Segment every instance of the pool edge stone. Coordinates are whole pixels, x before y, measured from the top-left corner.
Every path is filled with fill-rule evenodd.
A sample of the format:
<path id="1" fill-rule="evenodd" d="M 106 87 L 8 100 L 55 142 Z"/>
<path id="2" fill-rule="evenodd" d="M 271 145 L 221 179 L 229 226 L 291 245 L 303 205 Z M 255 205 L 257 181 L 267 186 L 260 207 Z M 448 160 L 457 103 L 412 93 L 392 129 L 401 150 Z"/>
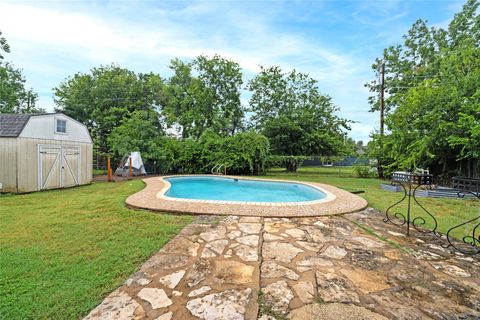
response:
<path id="1" fill-rule="evenodd" d="M 309 217 L 344 214 L 359 211 L 367 207 L 368 203 L 365 199 L 341 189 L 330 185 L 317 183 L 309 183 L 297 181 L 286 181 L 275 179 L 270 179 L 266 181 L 279 182 L 298 183 L 310 186 L 319 189 L 327 194 L 327 201 L 313 202 L 296 202 L 274 203 L 262 202 L 254 203 L 242 201 L 221 201 L 225 203 L 218 203 L 217 201 L 192 199 L 171 198 L 164 195 L 167 190 L 170 183 L 163 178 L 172 176 L 165 176 L 142 179 L 145 183 L 144 189 L 130 196 L 126 200 L 126 205 L 131 208 L 144 209 L 160 212 L 183 214 L 188 214 L 258 216 L 265 217 Z M 249 180 L 261 180 L 253 178 L 230 176 L 224 177 Z M 211 175 L 181 175 L 184 176 L 213 176 Z M 328 198 L 329 194 L 334 198 Z"/>

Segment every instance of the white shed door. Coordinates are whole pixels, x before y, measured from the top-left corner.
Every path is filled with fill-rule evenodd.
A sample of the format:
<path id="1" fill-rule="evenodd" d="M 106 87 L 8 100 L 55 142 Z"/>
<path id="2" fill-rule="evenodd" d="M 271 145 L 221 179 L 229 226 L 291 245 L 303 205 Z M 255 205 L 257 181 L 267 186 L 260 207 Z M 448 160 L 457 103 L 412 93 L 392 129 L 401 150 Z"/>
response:
<path id="1" fill-rule="evenodd" d="M 39 154 L 38 161 L 39 174 L 38 178 L 39 184 L 37 189 L 41 190 L 59 188 L 74 186 L 79 184 L 78 180 L 79 176 L 80 154 L 79 147 L 72 146 L 39 145 L 38 150 Z"/>
<path id="2" fill-rule="evenodd" d="M 79 184 L 79 171 L 80 159 L 79 157 L 80 153 L 78 147 L 62 147 L 62 187 L 67 187 L 74 186 Z"/>

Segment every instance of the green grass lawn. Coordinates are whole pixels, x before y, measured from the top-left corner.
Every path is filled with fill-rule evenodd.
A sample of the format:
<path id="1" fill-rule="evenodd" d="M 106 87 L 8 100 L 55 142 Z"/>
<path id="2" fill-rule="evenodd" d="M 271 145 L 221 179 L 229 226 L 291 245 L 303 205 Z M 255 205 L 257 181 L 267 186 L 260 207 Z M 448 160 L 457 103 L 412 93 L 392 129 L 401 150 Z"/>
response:
<path id="1" fill-rule="evenodd" d="M 111 183 L 99 183 L 70 189 L 19 195 L 0 195 L 0 319 L 75 319 L 84 316 L 101 301 L 103 297 L 116 288 L 145 261 L 193 218 L 189 216 L 159 215 L 144 211 L 127 209 L 124 205 L 125 197 L 143 188 L 143 183 L 139 180 Z M 356 178 L 351 168 L 301 168 L 297 174 L 287 173 L 280 169 L 271 170 L 263 177 L 326 183 L 351 191 L 364 190 L 362 196 L 374 207 L 383 211 L 391 204 L 400 198 L 401 194 L 384 191 L 380 187 L 381 180 Z M 479 201 L 419 198 L 438 218 L 441 231 L 445 232 L 449 226 L 462 222 L 480 213 Z"/>
<path id="2" fill-rule="evenodd" d="M 275 178 L 289 180 L 309 181 L 330 184 L 349 191 L 355 191 L 362 190 L 366 192 L 359 195 L 367 200 L 370 206 L 380 210 L 384 211 L 392 204 L 401 199 L 403 193 L 398 193 L 386 191 L 380 188 L 380 184 L 390 182 L 374 178 L 357 178 L 351 167 L 303 167 L 296 173 L 288 173 L 283 169 L 274 169 L 268 172 L 266 178 Z M 419 202 L 437 218 L 439 226 L 438 229 L 442 232 L 446 232 L 449 228 L 480 215 L 480 201 L 476 200 L 447 199 L 431 198 L 422 198 L 418 197 Z M 464 226 L 463 230 L 457 229 L 454 235 L 459 236 L 464 236 L 463 232 L 471 229 L 472 225 Z M 418 206 L 412 204 L 412 215 L 417 216 L 422 213 Z M 406 201 L 404 201 L 401 210 L 406 213 Z M 427 225 L 432 226 L 432 220 L 426 219 Z"/>
<path id="3" fill-rule="evenodd" d="M 105 169 L 93 169 L 92 172 L 94 176 L 99 175 L 104 175 L 108 174 L 108 171 Z"/>
<path id="4" fill-rule="evenodd" d="M 143 188 L 143 182 L 138 180 L 112 183 L 100 183 L 64 190 L 41 192 L 22 195 L 0 195 L 0 319 L 76 319 L 85 315 L 101 301 L 104 296 L 116 288 L 145 261 L 192 219 L 188 216 L 159 215 L 144 211 L 126 209 L 124 205 L 125 197 Z"/>

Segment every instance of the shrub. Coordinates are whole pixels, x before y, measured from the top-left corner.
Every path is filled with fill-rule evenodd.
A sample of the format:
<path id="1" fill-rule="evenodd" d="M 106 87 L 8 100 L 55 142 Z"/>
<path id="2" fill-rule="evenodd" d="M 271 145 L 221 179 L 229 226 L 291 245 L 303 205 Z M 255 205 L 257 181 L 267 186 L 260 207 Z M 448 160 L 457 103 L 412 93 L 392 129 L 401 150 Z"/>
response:
<path id="1" fill-rule="evenodd" d="M 354 172 L 356 173 L 357 177 L 362 178 L 367 178 L 372 177 L 374 176 L 374 172 L 373 172 L 371 167 L 364 165 L 354 165 L 353 168 Z"/>
<path id="2" fill-rule="evenodd" d="M 230 173 L 239 174 L 251 174 L 256 175 L 264 173 L 267 165 L 270 144 L 268 139 L 263 135 L 253 132 L 244 132 L 224 139 L 223 156 L 228 156 L 224 163 L 226 163 Z"/>
<path id="3" fill-rule="evenodd" d="M 158 146 L 156 152 L 158 161 L 161 165 L 159 170 L 163 173 L 210 173 L 212 169 L 215 165 L 222 164 L 226 166 L 227 173 L 232 174 L 250 174 L 257 175 L 263 173 L 266 167 L 269 154 L 269 143 L 267 138 L 263 135 L 252 132 L 241 133 L 228 137 L 221 137 L 211 132 L 206 132 L 201 136 L 199 140 L 187 139 L 181 140 L 169 137 L 163 137 L 157 141 Z"/>

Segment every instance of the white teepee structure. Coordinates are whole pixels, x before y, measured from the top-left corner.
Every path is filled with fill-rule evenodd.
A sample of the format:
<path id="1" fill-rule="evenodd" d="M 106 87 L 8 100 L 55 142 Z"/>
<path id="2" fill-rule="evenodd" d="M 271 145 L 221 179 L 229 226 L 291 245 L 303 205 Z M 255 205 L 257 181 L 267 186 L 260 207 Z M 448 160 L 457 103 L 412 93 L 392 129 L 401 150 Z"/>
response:
<path id="1" fill-rule="evenodd" d="M 131 154 L 124 156 L 118 167 L 115 172 L 115 175 L 120 176 L 128 176 L 130 172 L 130 160 L 131 158 L 132 168 L 132 175 L 136 176 L 141 175 L 145 175 L 147 174 L 142 160 L 140 152 L 131 152 Z"/>

